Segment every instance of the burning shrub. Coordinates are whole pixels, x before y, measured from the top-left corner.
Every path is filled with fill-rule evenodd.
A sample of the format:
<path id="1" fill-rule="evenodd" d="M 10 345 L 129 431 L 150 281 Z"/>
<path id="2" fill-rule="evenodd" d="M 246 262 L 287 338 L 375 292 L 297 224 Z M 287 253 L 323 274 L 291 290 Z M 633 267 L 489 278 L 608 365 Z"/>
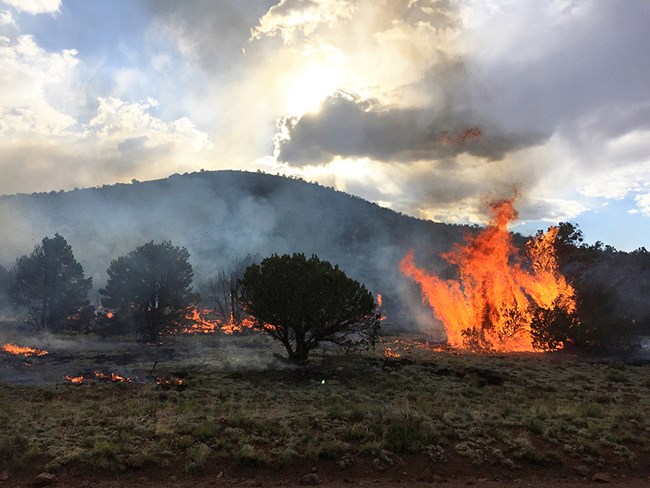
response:
<path id="1" fill-rule="evenodd" d="M 314 256 L 308 259 L 302 254 L 274 255 L 263 260 L 260 265 L 254 264 L 248 267 L 241 282 L 240 297 L 245 310 L 255 318 L 254 328 L 265 332 L 283 344 L 291 361 L 298 362 L 306 361 L 310 352 L 324 342 L 329 342 L 348 348 L 357 348 L 373 346 L 380 327 L 380 314 L 376 312 L 376 304 L 372 295 L 362 284 L 348 277 L 339 268 Z"/>
<path id="2" fill-rule="evenodd" d="M 560 264 L 564 270 L 575 292 L 576 306 L 573 310 L 565 310 L 556 302 L 550 307 L 534 307 L 532 311 L 534 318 L 531 324 L 531 333 L 536 347 L 544 350 L 567 348 L 586 351 L 613 352 L 627 348 L 632 344 L 635 333 L 635 321 L 640 314 L 638 308 L 624 306 L 618 286 L 637 290 L 642 280 L 634 279 L 634 272 L 629 270 L 629 262 L 639 255 L 618 252 L 613 248 L 597 243 L 591 246 L 582 243 L 582 233 L 576 224 L 560 223 L 552 241 Z M 540 231 L 537 235 L 537 239 L 544 234 Z"/>
<path id="3" fill-rule="evenodd" d="M 14 270 L 14 288 L 13 292 L 16 302 L 27 310 L 27 323 L 37 331 L 48 329 L 54 332 L 59 332 L 65 329 L 83 330 L 88 326 L 93 314 L 86 297 L 92 286 L 92 278 L 84 278 L 83 267 L 75 260 L 71 247 L 62 236 L 56 233 L 54 238 L 45 237 L 29 256 L 25 255 L 17 260 Z"/>
<path id="4" fill-rule="evenodd" d="M 401 271 L 420 285 L 424 299 L 433 309 L 434 315 L 443 322 L 449 344 L 455 347 L 465 347 L 475 350 L 534 351 L 531 330 L 532 315 L 531 307 L 551 308 L 557 306 L 571 313 L 575 307 L 572 287 L 559 271 L 554 245 L 558 229 L 554 228 L 530 241 L 526 248 L 531 267 L 525 266 L 520 250 L 513 244 L 513 237 L 506 226 L 518 216 L 511 201 L 500 201 L 491 206 L 493 217 L 489 226 L 475 236 L 467 236 L 465 245 L 456 245 L 451 252 L 442 255 L 448 262 L 459 267 L 459 280 L 445 280 L 415 266 L 413 251 L 409 252 L 400 264 Z"/>
<path id="5" fill-rule="evenodd" d="M 185 248 L 173 246 L 171 242 L 165 241 L 155 245 L 152 241 L 112 261 L 107 271 L 109 277 L 105 288 L 98 290 L 104 297 L 101 305 L 115 311 L 114 321 L 128 324 L 143 338 L 154 341 L 162 333 L 186 324 L 190 313 L 198 300 L 198 295 L 192 291 L 193 270 L 189 260 L 189 253 Z"/>

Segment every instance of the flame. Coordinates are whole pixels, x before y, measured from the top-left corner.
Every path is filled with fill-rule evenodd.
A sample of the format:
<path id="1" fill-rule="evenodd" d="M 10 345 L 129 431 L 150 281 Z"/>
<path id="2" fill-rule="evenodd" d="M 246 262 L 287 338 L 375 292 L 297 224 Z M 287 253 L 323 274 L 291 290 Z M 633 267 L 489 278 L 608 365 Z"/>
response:
<path id="1" fill-rule="evenodd" d="M 84 382 L 84 376 L 77 376 L 65 375 L 64 378 L 67 381 L 73 384 L 80 384 Z"/>
<path id="2" fill-rule="evenodd" d="M 390 347 L 386 347 L 384 351 L 384 356 L 388 358 L 400 358 L 401 356 L 401 354 L 392 350 Z"/>
<path id="3" fill-rule="evenodd" d="M 122 376 L 112 372 L 110 373 L 106 373 L 94 371 L 94 376 L 99 379 L 114 382 L 131 382 L 134 381 L 130 378 Z"/>
<path id="4" fill-rule="evenodd" d="M 383 298 L 382 296 L 379 292 L 376 296 L 377 305 L 380 312 L 380 321 L 384 321 L 388 319 L 385 313 L 382 308 L 383 306 Z"/>
<path id="5" fill-rule="evenodd" d="M 203 315 L 207 315 L 211 311 L 207 310 L 200 311 L 194 307 L 191 312 L 187 314 L 186 318 L 192 322 L 183 329 L 182 333 L 190 334 L 195 333 L 212 333 L 219 328 L 219 322 L 215 320 L 209 320 L 204 318 Z"/>
<path id="6" fill-rule="evenodd" d="M 192 322 L 180 332 L 184 334 L 209 333 L 213 333 L 218 331 L 228 335 L 241 332 L 245 329 L 249 329 L 253 330 L 256 323 L 252 317 L 246 317 L 239 321 L 235 321 L 231 316 L 228 321 L 224 321 L 218 318 L 214 319 L 207 319 L 206 315 L 217 315 L 209 309 L 199 310 L 195 308 L 185 317 Z M 264 328 L 272 331 L 275 327 L 269 324 L 264 324 Z"/>
<path id="7" fill-rule="evenodd" d="M 14 355 L 21 355 L 26 357 L 35 356 L 44 356 L 48 354 L 48 351 L 44 350 L 27 347 L 20 346 L 11 343 L 7 343 L 2 346 L 1 351 Z"/>
<path id="8" fill-rule="evenodd" d="M 559 272 L 557 258 L 553 244 L 558 232 L 558 228 L 551 228 L 547 234 L 535 238 L 527 246 L 527 253 L 531 263 L 531 271 L 524 269 L 519 251 L 512 243 L 512 236 L 507 229 L 508 223 L 516 218 L 517 214 L 511 200 L 498 202 L 492 206 L 493 218 L 489 226 L 476 236 L 466 237 L 466 245 L 456 245 L 453 250 L 442 257 L 459 268 L 459 280 L 443 280 L 415 266 L 413 251 L 409 251 L 400 264 L 400 271 L 420 284 L 424 300 L 433 308 L 434 315 L 443 323 L 449 344 L 455 347 L 501 351 L 533 351 L 530 325 L 532 318 L 531 305 L 552 308 L 555 302 L 570 313 L 575 309 L 574 290 Z"/>

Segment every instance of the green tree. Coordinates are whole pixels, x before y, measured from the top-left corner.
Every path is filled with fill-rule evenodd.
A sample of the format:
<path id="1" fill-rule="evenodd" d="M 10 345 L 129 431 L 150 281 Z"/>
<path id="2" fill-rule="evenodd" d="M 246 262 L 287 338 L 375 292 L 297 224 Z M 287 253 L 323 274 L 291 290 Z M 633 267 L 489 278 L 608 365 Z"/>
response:
<path id="1" fill-rule="evenodd" d="M 59 332 L 65 329 L 80 330 L 88 326 L 93 317 L 93 310 L 86 298 L 92 286 L 92 278 L 85 278 L 82 265 L 75 260 L 71 247 L 62 236 L 56 233 L 53 238 L 44 237 L 41 244 L 36 245 L 32 253 L 18 258 L 13 269 L 13 286 L 12 295 L 17 304 L 27 310 L 27 322 L 37 331 L 48 329 L 54 332 Z"/>
<path id="2" fill-rule="evenodd" d="M 380 315 L 376 310 L 376 304 L 373 297 L 362 284 L 348 277 L 339 268 L 314 256 L 308 259 L 302 254 L 274 255 L 248 267 L 241 282 L 240 299 L 245 311 L 255 318 L 255 328 L 268 334 L 283 344 L 291 361 L 300 363 L 306 361 L 310 352 L 325 341 L 350 349 L 373 347 L 380 327 Z"/>
<path id="3" fill-rule="evenodd" d="M 550 308 L 533 307 L 533 318 L 531 325 L 534 346 L 546 350 L 553 350 L 561 348 L 595 352 L 615 352 L 624 350 L 631 345 L 635 330 L 634 324 L 636 320 L 620 303 L 620 294 L 617 289 L 622 278 L 631 278 L 634 273 L 627 270 L 625 263 L 631 259 L 628 255 L 600 242 L 591 245 L 583 244 L 583 233 L 576 224 L 563 222 L 558 225 L 558 232 L 554 244 L 561 270 L 574 289 L 576 305 L 575 310 L 570 313 L 557 304 Z M 638 280 L 633 280 L 636 289 Z"/>
<path id="4" fill-rule="evenodd" d="M 102 305 L 114 311 L 114 321 L 132 327 L 142 337 L 148 340 L 156 340 L 161 333 L 170 331 L 189 322 L 187 316 L 195 305 L 199 298 L 192 288 L 193 270 L 189 260 L 189 253 L 185 248 L 173 246 L 171 242 L 165 240 L 160 244 L 155 244 L 151 241 L 112 261 L 107 271 L 108 277 L 106 286 L 98 291 L 103 296 Z"/>

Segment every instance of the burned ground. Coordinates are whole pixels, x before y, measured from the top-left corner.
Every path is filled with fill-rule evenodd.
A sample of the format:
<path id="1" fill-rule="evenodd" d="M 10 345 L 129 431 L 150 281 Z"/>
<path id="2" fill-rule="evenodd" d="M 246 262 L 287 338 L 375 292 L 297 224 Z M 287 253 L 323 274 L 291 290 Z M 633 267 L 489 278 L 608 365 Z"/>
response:
<path id="1" fill-rule="evenodd" d="M 53 473 L 67 486 L 80 486 L 85 479 L 104 487 L 120 479 L 129 486 L 229 484 L 233 483 L 298 484 L 300 477 L 313 471 L 324 483 L 392 481 L 407 483 L 448 481 L 452 485 L 465 480 L 492 483 L 519 480 L 534 482 L 586 482 L 602 474 L 613 482 L 645 480 L 650 472 L 650 364 L 627 365 L 613 360 L 588 360 L 563 353 L 482 355 L 458 353 L 417 337 L 383 338 L 376 352 L 350 357 L 330 353 L 315 356 L 308 367 L 291 367 L 274 357 L 276 346 L 263 336 L 198 335 L 167 338 L 165 344 L 110 349 L 88 340 L 83 347 L 62 341 L 52 345 L 47 356 L 28 358 L 1 356 L 0 365 L 4 377 L 0 385 L 0 461 L 9 478 L 2 486 L 24 485 L 44 470 Z M 125 382 L 93 377 L 93 370 L 132 378 Z M 72 384 L 63 379 L 63 374 L 87 376 L 82 384 Z M 384 349 L 389 348 L 400 357 L 385 358 Z M 9 382 L 17 377 L 23 384 Z"/>

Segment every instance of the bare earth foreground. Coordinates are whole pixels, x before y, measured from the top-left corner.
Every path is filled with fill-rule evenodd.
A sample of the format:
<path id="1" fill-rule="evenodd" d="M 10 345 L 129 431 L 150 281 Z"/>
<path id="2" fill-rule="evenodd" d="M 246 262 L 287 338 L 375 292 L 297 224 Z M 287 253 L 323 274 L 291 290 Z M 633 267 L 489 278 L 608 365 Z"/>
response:
<path id="1" fill-rule="evenodd" d="M 175 336 L 160 344 L 113 343 L 97 338 L 51 339 L 28 345 L 48 350 L 47 356 L 27 357 L 0 352 L 0 487 L 31 486 L 110 487 L 287 486 L 320 484 L 333 487 L 356 485 L 383 486 L 520 486 L 525 487 L 650 486 L 650 363 L 591 359 L 562 354 L 459 354 L 415 337 L 384 338 L 375 352 L 348 357 L 326 352 L 315 356 L 308 367 L 294 368 L 273 357 L 277 347 L 263 336 Z M 63 379 L 64 375 L 83 379 L 77 385 Z"/>

